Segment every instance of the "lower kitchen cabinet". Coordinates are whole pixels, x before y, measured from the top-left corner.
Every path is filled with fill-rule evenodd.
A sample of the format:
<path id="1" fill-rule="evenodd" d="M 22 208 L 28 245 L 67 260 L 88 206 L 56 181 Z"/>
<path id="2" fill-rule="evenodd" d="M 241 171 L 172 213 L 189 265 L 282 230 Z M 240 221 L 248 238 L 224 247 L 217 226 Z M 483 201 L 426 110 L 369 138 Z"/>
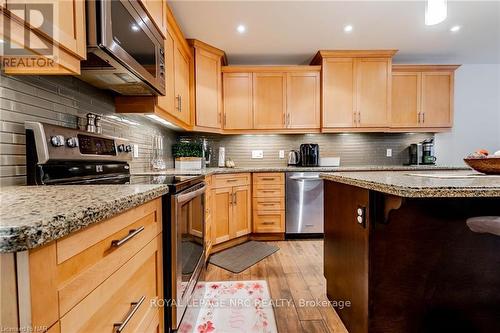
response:
<path id="1" fill-rule="evenodd" d="M 251 233 L 251 197 L 250 174 L 238 174 L 236 175 L 218 175 L 214 176 L 215 180 L 214 198 L 213 222 L 214 244 L 219 244 L 232 239 L 246 235 Z"/>
<path id="2" fill-rule="evenodd" d="M 253 233 L 285 233 L 285 182 L 284 173 L 255 173 L 253 176 Z"/>
<path id="3" fill-rule="evenodd" d="M 151 302 L 163 297 L 162 248 L 162 220 L 161 199 L 158 198 L 100 223 L 95 224 L 44 246 L 25 252 L 18 252 L 16 262 L 18 272 L 17 285 L 19 304 L 26 304 L 19 307 L 19 327 L 47 327 L 49 332 L 110 332 L 116 329 L 115 323 L 121 323 L 126 332 L 157 332 L 163 330 L 163 308 L 151 306 Z M 123 321 L 129 313 L 131 316 L 128 322 Z M 127 241 L 119 242 L 127 237 Z"/>
<path id="4" fill-rule="evenodd" d="M 205 251 L 207 256 L 209 255 L 215 238 L 213 234 L 214 230 L 213 225 L 214 213 L 213 215 L 214 199 L 214 192 L 212 184 L 212 176 L 207 176 L 205 180 L 207 187 L 205 197 Z"/>

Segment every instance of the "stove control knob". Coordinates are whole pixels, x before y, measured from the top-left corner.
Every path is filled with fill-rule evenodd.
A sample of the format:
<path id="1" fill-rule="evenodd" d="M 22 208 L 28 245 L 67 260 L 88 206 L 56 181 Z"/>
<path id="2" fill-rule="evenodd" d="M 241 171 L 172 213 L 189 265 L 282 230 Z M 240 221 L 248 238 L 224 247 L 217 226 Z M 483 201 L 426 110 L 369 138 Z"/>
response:
<path id="1" fill-rule="evenodd" d="M 125 151 L 128 153 L 132 152 L 132 146 L 131 145 L 127 145 L 125 148 Z"/>
<path id="2" fill-rule="evenodd" d="M 118 152 L 124 152 L 125 150 L 125 146 L 124 144 L 120 144 L 117 146 Z"/>
<path id="3" fill-rule="evenodd" d="M 50 141 L 51 141 L 52 146 L 56 147 L 60 147 L 65 145 L 65 140 L 64 136 L 60 135 L 54 135 L 56 136 L 52 136 Z"/>
<path id="4" fill-rule="evenodd" d="M 78 147 L 78 139 L 75 137 L 71 137 L 66 140 L 66 145 L 71 148 L 75 148 Z"/>

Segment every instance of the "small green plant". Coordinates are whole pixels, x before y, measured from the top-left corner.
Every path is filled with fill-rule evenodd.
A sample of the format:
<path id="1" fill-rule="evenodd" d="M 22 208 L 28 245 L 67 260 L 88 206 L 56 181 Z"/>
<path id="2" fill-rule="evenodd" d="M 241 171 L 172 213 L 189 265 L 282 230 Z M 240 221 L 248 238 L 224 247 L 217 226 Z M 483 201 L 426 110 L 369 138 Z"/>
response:
<path id="1" fill-rule="evenodd" d="M 173 145 L 172 146 L 172 150 L 173 156 L 174 158 L 187 157 L 202 157 L 202 144 L 197 142 L 180 142 Z"/>

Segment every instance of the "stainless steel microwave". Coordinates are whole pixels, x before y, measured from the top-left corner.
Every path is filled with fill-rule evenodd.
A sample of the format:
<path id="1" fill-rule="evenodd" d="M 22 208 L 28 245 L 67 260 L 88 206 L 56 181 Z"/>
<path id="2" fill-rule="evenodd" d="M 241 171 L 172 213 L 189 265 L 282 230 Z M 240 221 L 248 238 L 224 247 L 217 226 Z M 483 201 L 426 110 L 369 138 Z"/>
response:
<path id="1" fill-rule="evenodd" d="M 164 40 L 158 29 L 153 23 L 140 3 L 135 0 L 87 0 L 87 59 L 81 63 L 81 78 L 95 86 L 105 89 L 109 89 L 123 95 L 165 95 L 164 48 Z"/>

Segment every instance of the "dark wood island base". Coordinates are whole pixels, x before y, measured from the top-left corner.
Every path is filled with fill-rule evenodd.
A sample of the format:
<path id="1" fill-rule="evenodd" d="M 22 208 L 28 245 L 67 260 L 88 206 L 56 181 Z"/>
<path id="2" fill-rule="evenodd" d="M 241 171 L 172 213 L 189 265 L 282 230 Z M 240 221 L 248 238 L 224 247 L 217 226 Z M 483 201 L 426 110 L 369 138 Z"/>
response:
<path id="1" fill-rule="evenodd" d="M 491 215 L 500 216 L 500 198 L 404 198 L 390 194 L 325 179 L 325 216 L 324 271 L 327 282 L 327 294 L 330 301 L 351 300 L 351 306 L 336 310 L 350 333 L 475 332 L 500 332 L 500 237 L 490 234 L 481 234 L 470 231 L 465 222 L 468 217 Z"/>

